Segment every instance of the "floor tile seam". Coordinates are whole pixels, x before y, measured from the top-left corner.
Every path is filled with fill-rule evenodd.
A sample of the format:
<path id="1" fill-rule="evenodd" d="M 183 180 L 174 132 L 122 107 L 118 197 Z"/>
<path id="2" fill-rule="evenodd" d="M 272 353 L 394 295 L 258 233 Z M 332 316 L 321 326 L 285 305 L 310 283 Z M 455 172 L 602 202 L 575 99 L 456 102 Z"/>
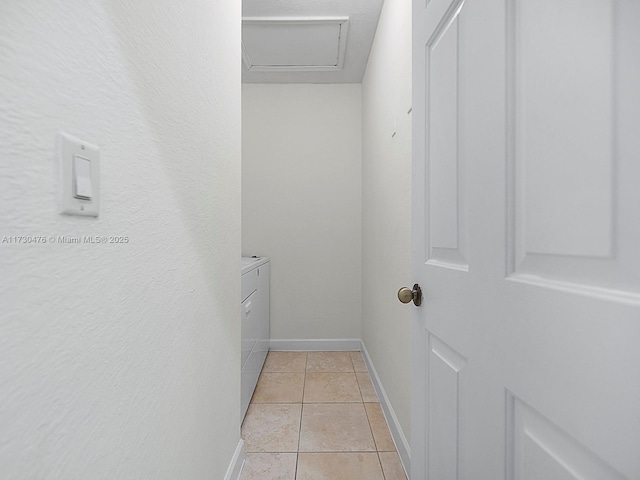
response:
<path id="1" fill-rule="evenodd" d="M 364 400 L 364 396 L 361 390 L 361 394 L 363 402 L 364 403 L 380 403 L 377 393 L 375 390 L 375 387 L 373 387 L 373 383 L 371 379 L 370 377 L 369 379 L 369 381 L 374 394 L 376 399 L 376 401 L 368 401 Z M 357 373 L 365 373 L 367 372 L 357 372 L 356 375 L 356 380 L 357 378 L 359 389 L 360 387 L 360 382 L 358 378 Z M 370 376 L 371 376 L 367 373 Z"/>
<path id="2" fill-rule="evenodd" d="M 364 397 L 362 393 L 362 386 L 361 388 L 360 382 L 358 378 L 357 372 L 355 372 L 356 382 L 357 383 L 360 394 L 361 399 L 364 404 Z"/>
<path id="3" fill-rule="evenodd" d="M 247 454 L 314 454 L 352 454 L 367 453 L 371 454 L 388 453 L 398 453 L 393 451 L 362 450 L 324 450 L 302 451 L 293 451 L 289 450 L 277 451 L 264 451 L 247 451 Z"/>
<path id="4" fill-rule="evenodd" d="M 394 452 L 398 453 L 398 451 L 392 436 L 391 433 L 390 428 L 383 411 L 382 410 L 382 405 L 378 402 L 364 402 L 365 410 L 369 423 L 376 446 L 377 452 Z M 371 404 L 378 404 L 380 407 L 383 421 L 394 445 L 394 450 L 378 449 L 378 443 L 376 440 L 375 435 L 373 435 L 373 431 L 369 414 L 366 408 L 366 403 Z"/>
<path id="5" fill-rule="evenodd" d="M 294 373 L 303 374 L 306 372 L 302 371 L 286 371 L 282 370 L 276 371 L 262 370 L 260 374 L 265 374 L 263 373 L 270 374 L 289 373 Z"/>
<path id="6" fill-rule="evenodd" d="M 299 455 L 301 438 L 302 422 L 303 413 L 304 407 L 304 403 L 302 402 L 300 412 L 300 417 L 297 448 L 296 455 L 296 464 L 294 474 L 294 480 L 296 480 L 298 476 Z M 304 400 L 304 396 L 306 385 L 306 380 L 308 360 L 308 352 L 305 352 L 305 364 L 303 374 L 303 383 L 302 400 Z"/>
<path id="7" fill-rule="evenodd" d="M 364 402 L 363 403 L 363 407 L 365 411 L 366 417 L 367 415 L 367 422 L 376 448 L 376 452 L 378 452 L 378 443 L 375 437 L 371 423 L 371 421 L 368 410 L 367 410 L 365 402 Z M 370 402 L 366 402 L 367 403 L 372 403 Z"/>
<path id="8" fill-rule="evenodd" d="M 321 404 L 338 404 L 336 403 L 345 404 L 354 404 L 363 403 L 363 401 L 361 400 L 354 400 L 350 401 L 344 400 L 337 400 L 335 401 L 322 401 L 304 402 L 303 400 L 302 404 L 306 405 Z"/>
<path id="9" fill-rule="evenodd" d="M 353 375 L 357 377 L 357 373 L 359 373 L 360 372 L 350 371 L 342 371 L 332 370 L 330 371 L 309 371 L 306 373 L 313 374 L 338 374 L 349 375 Z"/>
<path id="10" fill-rule="evenodd" d="M 365 370 L 360 370 L 360 371 L 356 369 L 355 363 L 353 360 L 353 356 L 351 356 L 352 364 L 355 372 L 358 373 L 365 373 L 369 374 L 369 371 L 367 366 L 362 355 L 362 352 L 360 351 L 355 351 L 352 353 L 357 353 L 361 356 L 363 364 L 364 364 Z"/>
<path id="11" fill-rule="evenodd" d="M 355 451 L 347 450 L 331 450 L 321 451 L 315 450 L 313 451 L 299 451 L 297 455 L 304 454 L 359 454 L 363 453 L 372 454 L 378 454 L 379 452 L 375 450 L 353 450 Z M 292 453 L 290 452 L 274 452 L 277 453 Z M 390 453 L 388 452 L 381 452 L 384 453 Z"/>
<path id="12" fill-rule="evenodd" d="M 310 373 L 358 373 L 354 370 L 350 370 L 347 372 L 346 372 L 343 370 L 307 370 L 305 373 L 305 374 Z"/>
<path id="13" fill-rule="evenodd" d="M 372 450 L 308 450 L 310 451 L 305 450 L 289 451 L 291 450 L 283 451 L 273 451 L 275 452 L 267 451 L 259 451 L 261 452 L 251 451 L 246 453 L 294 453 L 298 454 L 303 453 L 377 453 L 375 454 L 384 453 L 397 453 L 397 450 L 377 450 L 377 446 L 376 449 Z"/>
<path id="14" fill-rule="evenodd" d="M 380 456 L 380 452 L 377 452 L 378 461 L 380 465 L 381 473 L 382 471 L 383 480 L 387 480 L 386 478 L 386 474 L 384 470 Z"/>
<path id="15" fill-rule="evenodd" d="M 303 452 L 298 452 L 298 455 L 303 454 L 313 454 L 317 453 L 322 454 L 328 454 L 343 453 L 348 455 L 351 454 L 364 453 L 368 453 L 378 455 L 379 452 L 372 450 L 313 450 L 315 451 Z M 273 452 L 276 453 L 292 453 L 290 452 Z M 388 452 L 381 452 L 384 453 L 390 453 Z"/>
<path id="16" fill-rule="evenodd" d="M 353 359 L 353 352 L 350 351 L 349 353 L 349 357 L 353 368 L 355 373 L 356 370 L 355 367 L 355 363 Z"/>
<path id="17" fill-rule="evenodd" d="M 245 453 L 250 454 L 296 454 L 299 452 L 295 451 L 287 450 L 285 451 L 248 451 Z"/>

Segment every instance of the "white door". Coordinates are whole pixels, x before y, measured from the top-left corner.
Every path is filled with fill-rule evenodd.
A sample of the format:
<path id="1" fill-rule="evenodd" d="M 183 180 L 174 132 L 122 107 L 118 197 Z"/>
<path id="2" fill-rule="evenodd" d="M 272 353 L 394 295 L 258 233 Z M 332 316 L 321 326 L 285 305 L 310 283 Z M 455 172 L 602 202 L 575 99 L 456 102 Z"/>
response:
<path id="1" fill-rule="evenodd" d="M 423 304 L 413 309 L 412 480 L 571 480 L 640 479 L 640 0 L 414 0 L 413 161 L 413 278 L 424 290 Z"/>

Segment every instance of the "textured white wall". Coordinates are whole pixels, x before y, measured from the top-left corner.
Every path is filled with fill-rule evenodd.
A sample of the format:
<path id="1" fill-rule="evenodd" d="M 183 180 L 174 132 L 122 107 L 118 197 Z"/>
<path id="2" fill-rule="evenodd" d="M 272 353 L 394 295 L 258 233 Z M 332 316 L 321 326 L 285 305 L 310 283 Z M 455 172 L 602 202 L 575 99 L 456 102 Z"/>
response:
<path id="1" fill-rule="evenodd" d="M 242 242 L 244 255 L 266 255 L 271 257 L 271 338 L 361 338 L 360 272 L 361 222 L 361 85 L 244 84 L 243 89 L 242 145 L 243 149 L 243 203 Z"/>
<path id="2" fill-rule="evenodd" d="M 396 292 L 402 286 L 411 286 L 411 198 L 410 194 L 411 170 L 411 116 L 407 113 L 411 105 L 411 0 L 385 0 L 377 31 L 363 82 L 363 113 L 362 200 L 363 212 L 362 275 L 363 339 L 407 438 L 410 438 L 410 307 L 397 301 Z M 396 135 L 392 137 L 395 122 Z"/>
<path id="3" fill-rule="evenodd" d="M 0 245 L 0 479 L 222 479 L 239 439 L 240 137 L 240 1 L 205 0 L 177 1 L 22 0 L 0 2 L 0 237 L 19 235 L 123 235 L 129 238 L 128 244 L 80 245 Z M 62 216 L 57 213 L 57 165 L 54 161 L 55 134 L 60 130 L 101 146 L 101 211 L 99 219 Z"/>

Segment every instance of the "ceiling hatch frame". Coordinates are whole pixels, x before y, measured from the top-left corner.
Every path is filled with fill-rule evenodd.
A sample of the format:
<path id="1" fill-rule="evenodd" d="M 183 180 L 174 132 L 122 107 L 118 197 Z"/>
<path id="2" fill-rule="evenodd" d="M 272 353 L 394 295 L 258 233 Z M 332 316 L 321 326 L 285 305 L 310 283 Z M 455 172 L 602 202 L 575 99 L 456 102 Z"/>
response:
<path id="1" fill-rule="evenodd" d="M 254 65 L 251 61 L 250 57 L 245 47 L 244 38 L 242 42 L 242 55 L 244 64 L 250 72 L 292 72 L 315 71 L 339 71 L 343 68 L 349 24 L 349 16 L 340 16 L 338 17 L 243 17 L 242 22 L 243 25 L 264 25 L 274 26 L 279 25 L 339 25 L 339 31 L 337 61 L 336 65 Z"/>

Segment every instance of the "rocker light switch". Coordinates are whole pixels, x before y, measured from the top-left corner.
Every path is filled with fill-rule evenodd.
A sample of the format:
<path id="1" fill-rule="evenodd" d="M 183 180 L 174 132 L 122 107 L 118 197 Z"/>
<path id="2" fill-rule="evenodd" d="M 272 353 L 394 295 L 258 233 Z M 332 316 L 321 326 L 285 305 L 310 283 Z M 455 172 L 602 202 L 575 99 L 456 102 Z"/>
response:
<path id="1" fill-rule="evenodd" d="M 60 133 L 57 139 L 57 156 L 59 164 L 60 178 L 59 196 L 60 200 L 60 212 L 64 214 L 86 216 L 98 216 L 100 191 L 99 176 L 99 150 L 97 146 L 66 134 Z"/>
<path id="2" fill-rule="evenodd" d="M 80 199 L 91 200 L 92 194 L 91 169 L 91 161 L 75 154 L 74 161 L 74 197 Z"/>

